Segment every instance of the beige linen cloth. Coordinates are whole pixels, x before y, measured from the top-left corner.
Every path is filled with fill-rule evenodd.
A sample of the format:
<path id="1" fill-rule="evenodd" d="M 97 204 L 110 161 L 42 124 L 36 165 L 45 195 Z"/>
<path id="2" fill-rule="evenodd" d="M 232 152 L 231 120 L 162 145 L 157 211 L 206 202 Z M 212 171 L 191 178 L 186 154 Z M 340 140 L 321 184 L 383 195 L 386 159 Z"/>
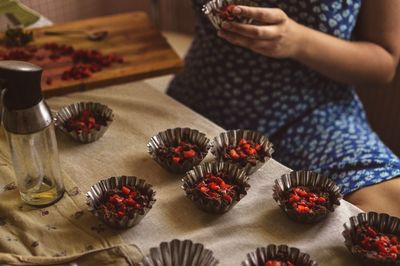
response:
<path id="1" fill-rule="evenodd" d="M 6 143 L 3 129 L 0 134 L 0 260 L 0 265 L 90 265 L 95 262 L 99 265 L 132 265 L 141 260 L 142 255 L 139 249 L 133 245 L 129 246 L 124 244 L 123 240 L 117 234 L 92 218 L 86 207 L 85 200 L 80 189 L 67 174 L 63 174 L 66 192 L 61 200 L 52 206 L 40 209 L 31 207 L 22 203 L 14 178 L 12 166 L 9 159 L 8 147 Z"/>
<path id="2" fill-rule="evenodd" d="M 343 266 L 358 265 L 345 248 L 341 234 L 344 222 L 351 216 L 356 215 L 360 210 L 344 201 L 328 219 L 315 225 L 301 225 L 293 222 L 287 218 L 272 199 L 272 185 L 274 180 L 290 170 L 272 159 L 251 177 L 248 195 L 229 212 L 223 215 L 212 215 L 199 210 L 185 196 L 181 186 L 181 176 L 168 173 L 149 157 L 146 145 L 150 137 L 163 130 L 176 127 L 188 127 L 195 128 L 205 133 L 211 139 L 223 130 L 211 122 L 157 91 L 142 82 L 115 86 L 48 99 L 49 106 L 54 109 L 79 101 L 95 101 L 108 105 L 115 113 L 114 121 L 104 136 L 95 143 L 83 145 L 75 142 L 64 135 L 58 134 L 59 151 L 63 169 L 73 180 L 81 193 L 75 196 L 66 195 L 64 199 L 50 210 L 47 216 L 38 215 L 36 220 L 29 221 L 34 225 L 25 225 L 26 230 L 19 228 L 19 234 L 11 234 L 16 240 L 27 239 L 23 246 L 12 248 L 2 245 L 0 250 L 12 253 L 39 255 L 53 255 L 67 249 L 67 255 L 72 255 L 82 252 L 86 246 L 101 247 L 119 244 L 118 236 L 122 237 L 126 242 L 137 246 L 147 255 L 150 247 L 158 246 L 160 242 L 175 239 L 190 239 L 204 244 L 206 248 L 211 249 L 221 265 L 240 265 L 248 252 L 252 252 L 258 247 L 274 243 L 295 246 L 308 253 L 322 265 Z M 134 175 L 144 179 L 155 187 L 157 201 L 146 217 L 137 226 L 125 231 L 113 231 L 102 225 L 87 212 L 83 202 L 85 193 L 97 180 L 120 175 Z M 50 230 L 45 226 L 54 224 L 47 220 L 54 210 L 71 223 L 71 227 L 80 229 L 80 237 L 72 237 Z M 83 211 L 82 223 L 69 218 L 75 213 Z M 44 233 L 38 246 L 33 249 L 32 244 L 40 233 Z M 12 174 L 8 168 L 2 175 L 11 180 Z M 20 203 L 17 194 L 12 199 Z M 95 226 L 94 231 L 84 224 Z M 0 235 L 0 243 L 6 243 Z M 213 157 L 209 154 L 208 161 Z M 59 241 L 66 242 L 63 246 Z"/>

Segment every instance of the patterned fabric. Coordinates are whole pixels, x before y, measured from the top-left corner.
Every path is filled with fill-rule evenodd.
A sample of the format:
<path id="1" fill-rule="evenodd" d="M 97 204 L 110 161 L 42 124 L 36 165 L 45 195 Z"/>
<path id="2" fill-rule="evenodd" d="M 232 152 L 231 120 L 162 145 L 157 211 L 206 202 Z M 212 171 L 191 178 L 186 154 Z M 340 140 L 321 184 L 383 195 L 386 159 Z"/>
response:
<path id="1" fill-rule="evenodd" d="M 335 82 L 292 60 L 271 59 L 241 47 L 235 46 L 217 37 L 215 30 L 200 10 L 205 0 L 195 0 L 194 5 L 198 18 L 195 38 L 185 60 L 186 64 L 185 70 L 170 83 L 168 94 L 227 129 L 245 128 L 262 132 L 269 136 L 276 148 L 275 159 L 296 170 L 305 169 L 314 170 L 331 177 L 343 188 L 343 192 L 347 194 L 360 188 L 387 180 L 400 175 L 400 161 L 380 140 L 368 125 L 362 105 L 352 87 Z M 258 0 L 260 6 L 282 8 L 293 20 L 312 28 L 345 39 L 350 39 L 354 28 L 361 5 L 361 0 Z"/>

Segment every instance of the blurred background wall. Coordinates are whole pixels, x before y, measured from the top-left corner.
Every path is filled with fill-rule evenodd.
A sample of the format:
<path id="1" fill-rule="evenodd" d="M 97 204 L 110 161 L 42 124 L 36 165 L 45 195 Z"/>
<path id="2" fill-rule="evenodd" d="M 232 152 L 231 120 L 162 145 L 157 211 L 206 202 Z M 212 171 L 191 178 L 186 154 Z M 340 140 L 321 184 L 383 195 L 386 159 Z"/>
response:
<path id="1" fill-rule="evenodd" d="M 86 18 L 136 10 L 143 10 L 154 16 L 153 7 L 157 6 L 160 11 L 158 19 L 163 30 L 176 31 L 188 33 L 193 32 L 193 14 L 190 0 L 115 0 L 111 1 L 107 0 L 21 0 L 19 1 L 43 14 L 52 21 L 57 23 Z"/>
<path id="2" fill-rule="evenodd" d="M 56 23 L 92 17 L 136 10 L 143 10 L 152 15 L 154 20 L 159 22 L 160 30 L 192 34 L 194 26 L 194 19 L 190 0 L 115 0 L 111 1 L 107 0 L 21 0 L 21 2 L 43 14 Z M 388 146 L 400 156 L 400 71 L 399 71 L 395 82 L 386 88 L 364 89 L 359 89 L 358 91 L 367 111 L 368 116 L 371 124 L 374 129 Z M 182 39 L 181 37 L 174 46 L 178 51 L 179 54 L 183 54 L 190 42 L 190 38 Z M 156 2 L 159 11 L 159 15 L 153 10 Z"/>

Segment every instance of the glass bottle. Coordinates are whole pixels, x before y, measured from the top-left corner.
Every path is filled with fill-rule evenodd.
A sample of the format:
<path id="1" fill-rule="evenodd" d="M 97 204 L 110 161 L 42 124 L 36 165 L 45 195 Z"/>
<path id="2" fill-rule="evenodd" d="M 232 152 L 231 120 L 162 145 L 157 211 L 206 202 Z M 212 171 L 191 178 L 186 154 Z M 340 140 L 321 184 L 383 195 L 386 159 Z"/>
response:
<path id="1" fill-rule="evenodd" d="M 18 185 L 22 200 L 30 205 L 39 206 L 49 205 L 61 198 L 64 192 L 64 187 L 62 179 L 53 120 L 49 109 L 42 96 L 40 83 L 42 70 L 41 68 L 30 63 L 15 61 L 0 61 L 0 77 L 5 83 L 5 90 L 3 94 L 3 123 L 11 152 L 12 161 Z"/>

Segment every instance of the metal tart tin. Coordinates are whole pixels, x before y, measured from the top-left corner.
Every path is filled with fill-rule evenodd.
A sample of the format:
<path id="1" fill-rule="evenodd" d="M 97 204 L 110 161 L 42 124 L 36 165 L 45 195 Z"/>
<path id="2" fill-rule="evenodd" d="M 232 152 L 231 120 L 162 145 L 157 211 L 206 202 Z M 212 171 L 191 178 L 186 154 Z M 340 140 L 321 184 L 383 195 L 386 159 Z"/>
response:
<path id="1" fill-rule="evenodd" d="M 183 174 L 192 169 L 196 165 L 200 164 L 201 162 L 206 156 L 210 147 L 210 141 L 205 134 L 195 129 L 185 128 L 174 128 L 172 129 L 167 129 L 166 131 L 160 132 L 156 135 L 152 137 L 147 145 L 149 153 L 154 160 L 163 167 L 169 171 L 173 173 Z M 186 160 L 181 164 L 176 164 L 166 160 L 164 160 L 157 155 L 157 150 L 162 147 L 166 147 L 175 145 L 179 144 L 182 139 L 184 139 L 193 144 L 198 145 L 202 152 L 201 151 L 200 157 L 195 157 L 192 161 Z"/>
<path id="2" fill-rule="evenodd" d="M 117 177 L 111 177 L 107 179 L 100 181 L 94 185 L 90 189 L 86 194 L 87 204 L 92 214 L 102 220 L 103 222 L 111 227 L 119 229 L 126 229 L 134 226 L 139 223 L 150 210 L 156 200 L 154 195 L 156 194 L 151 185 L 145 182 L 145 180 L 138 178 L 134 176 L 121 176 Z M 121 219 L 109 217 L 105 217 L 99 210 L 99 206 L 102 204 L 101 199 L 102 195 L 108 191 L 116 188 L 121 189 L 124 185 L 131 187 L 136 187 L 143 194 L 147 194 L 150 200 L 148 206 L 144 208 L 144 215 L 136 212 L 132 219 L 126 216 Z"/>
<path id="3" fill-rule="evenodd" d="M 367 213 L 361 213 L 356 216 L 354 216 L 349 219 L 349 223 L 344 223 L 344 230 L 342 233 L 345 239 L 345 244 L 349 251 L 362 262 L 362 265 L 379 266 L 400 266 L 400 258 L 394 261 L 390 259 L 385 259 L 379 258 L 375 256 L 370 252 L 364 249 L 356 244 L 356 235 L 357 237 L 356 228 L 358 225 L 366 223 L 375 228 L 378 232 L 382 233 L 395 235 L 400 236 L 400 218 L 395 217 L 384 213 L 369 212 Z"/>
<path id="4" fill-rule="evenodd" d="M 247 195 L 247 192 L 250 187 L 247 181 L 248 177 L 245 172 L 233 164 L 221 162 L 208 162 L 195 167 L 191 171 L 187 172 L 186 176 L 182 180 L 183 183 L 182 188 L 186 193 L 187 197 L 194 202 L 197 207 L 207 212 L 217 214 L 221 214 L 227 212 L 235 206 L 241 199 Z M 190 192 L 190 188 L 194 187 L 199 181 L 203 179 L 205 175 L 210 173 L 215 174 L 220 173 L 218 172 L 223 172 L 227 176 L 232 177 L 232 183 L 233 183 L 239 186 L 239 195 L 233 199 L 231 203 L 227 203 L 223 200 L 219 201 L 210 199 L 203 197 L 198 197 L 194 195 Z"/>
<path id="5" fill-rule="evenodd" d="M 170 242 L 163 242 L 157 247 L 150 249 L 150 254 L 144 257 L 142 261 L 139 265 L 142 266 L 214 266 L 219 264 L 218 260 L 214 258 L 213 252 L 207 249 L 205 249 L 203 245 L 198 243 L 194 243 L 190 240 L 179 240 L 175 239 Z"/>
<path id="6" fill-rule="evenodd" d="M 297 222 L 302 223 L 315 223 L 320 221 L 327 217 L 330 212 L 333 212 L 336 205 L 340 205 L 340 199 L 342 198 L 341 191 L 340 187 L 337 186 L 335 182 L 330 179 L 319 174 L 311 171 L 295 171 L 284 175 L 279 179 L 275 180 L 275 183 L 273 187 L 273 196 L 274 200 L 278 203 L 282 210 L 292 219 Z M 302 186 L 312 188 L 325 188 L 329 192 L 330 196 L 331 208 L 328 208 L 326 212 L 320 213 L 316 213 L 308 214 L 310 213 L 301 214 L 297 213 L 293 208 L 287 208 L 283 202 L 284 198 L 284 192 L 292 188 L 292 187 Z"/>
<path id="7" fill-rule="evenodd" d="M 262 161 L 257 161 L 256 165 L 252 165 L 249 163 L 243 166 L 238 165 L 246 172 L 247 176 L 255 173 L 258 169 L 262 167 L 264 163 L 268 161 L 271 157 L 273 152 L 273 144 L 269 141 L 267 137 L 261 133 L 249 130 L 239 130 L 232 130 L 225 132 L 221 133 L 219 136 L 215 137 L 211 145 L 211 153 L 215 156 L 218 161 L 224 161 L 224 157 L 226 147 L 230 145 L 237 146 L 242 138 L 262 145 L 262 149 L 266 155 Z M 236 162 L 230 161 L 234 164 Z"/>
<path id="8" fill-rule="evenodd" d="M 247 255 L 247 259 L 242 262 L 242 266 L 264 266 L 268 260 L 280 259 L 281 260 L 289 260 L 293 262 L 297 266 L 317 266 L 318 263 L 310 259 L 310 255 L 306 253 L 302 253 L 298 248 L 290 247 L 286 245 L 282 245 L 278 246 L 272 244 L 265 247 L 257 248 L 255 252 L 249 253 Z"/>
<path id="9" fill-rule="evenodd" d="M 204 14 L 205 14 L 216 29 L 219 30 L 221 29 L 221 25 L 224 20 L 218 15 L 218 11 L 224 6 L 228 4 L 231 4 L 247 6 L 255 6 L 253 7 L 259 6 L 257 3 L 249 0 L 211 0 L 203 6 L 202 10 Z M 253 19 L 242 17 L 238 17 L 237 19 L 242 23 L 247 24 L 251 24 L 253 21 Z"/>
<path id="10" fill-rule="evenodd" d="M 61 110 L 57 112 L 54 119 L 55 121 L 55 126 L 62 132 L 67 135 L 71 137 L 75 140 L 82 143 L 90 143 L 95 141 L 102 137 L 112 122 L 114 117 L 113 112 L 109 107 L 100 103 L 94 102 L 78 102 L 62 108 Z M 100 113 L 107 121 L 106 126 L 100 126 L 99 130 L 94 129 L 89 132 L 84 132 L 78 133 L 74 131 L 68 131 L 65 125 L 66 121 L 73 117 L 80 115 L 84 110 L 94 111 Z"/>

